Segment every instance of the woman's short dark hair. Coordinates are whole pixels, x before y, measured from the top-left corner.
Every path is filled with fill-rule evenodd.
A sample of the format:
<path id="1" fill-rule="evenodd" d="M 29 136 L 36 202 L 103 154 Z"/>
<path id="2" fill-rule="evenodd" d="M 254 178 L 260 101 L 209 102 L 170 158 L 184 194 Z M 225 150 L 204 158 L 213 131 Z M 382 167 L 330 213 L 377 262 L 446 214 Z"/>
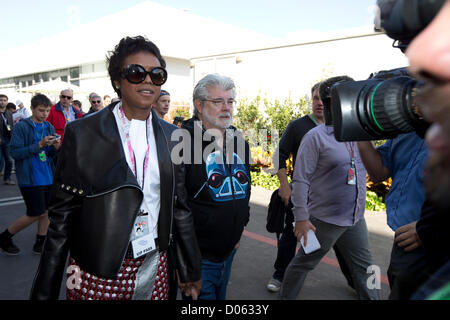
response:
<path id="1" fill-rule="evenodd" d="M 48 107 L 52 105 L 51 101 L 50 100 L 46 95 L 38 93 L 39 94 L 34 95 L 31 100 L 31 108 L 35 108 L 40 105 L 42 105 Z"/>
<path id="2" fill-rule="evenodd" d="M 126 37 L 121 39 L 118 45 L 115 46 L 114 51 L 110 51 L 106 59 L 107 59 L 108 71 L 112 85 L 115 91 L 121 99 L 121 94 L 120 89 L 116 88 L 114 81 L 119 81 L 121 77 L 123 63 L 126 57 L 132 54 L 140 52 L 148 52 L 154 55 L 159 61 L 161 66 L 164 68 L 166 67 L 166 63 L 160 52 L 159 48 L 152 42 L 145 37 L 141 36 L 134 37 Z"/>

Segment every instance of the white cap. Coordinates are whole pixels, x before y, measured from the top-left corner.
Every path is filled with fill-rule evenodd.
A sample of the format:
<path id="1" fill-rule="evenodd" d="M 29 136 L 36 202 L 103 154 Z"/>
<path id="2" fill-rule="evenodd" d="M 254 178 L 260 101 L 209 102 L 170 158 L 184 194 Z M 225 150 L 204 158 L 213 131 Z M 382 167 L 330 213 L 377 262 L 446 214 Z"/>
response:
<path id="1" fill-rule="evenodd" d="M 16 103 L 17 108 L 19 106 L 20 106 L 21 103 L 22 105 L 22 101 L 21 100 L 17 100 Z"/>

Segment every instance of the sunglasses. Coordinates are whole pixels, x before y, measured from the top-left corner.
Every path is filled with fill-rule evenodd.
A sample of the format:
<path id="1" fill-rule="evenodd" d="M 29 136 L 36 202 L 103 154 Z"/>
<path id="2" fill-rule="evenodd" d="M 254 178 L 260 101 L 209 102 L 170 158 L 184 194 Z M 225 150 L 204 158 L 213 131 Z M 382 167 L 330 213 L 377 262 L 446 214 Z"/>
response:
<path id="1" fill-rule="evenodd" d="M 60 95 L 61 98 L 71 100 L 72 98 L 72 96 Z"/>
<path id="2" fill-rule="evenodd" d="M 153 84 L 157 86 L 162 86 L 166 82 L 167 78 L 167 72 L 164 68 L 160 67 L 155 67 L 148 71 L 146 71 L 144 67 L 140 65 L 136 64 L 132 64 L 123 69 L 122 77 L 126 79 L 131 83 L 136 84 L 142 83 L 145 79 L 148 73 Z"/>
<path id="3" fill-rule="evenodd" d="M 99 104 L 102 102 L 99 100 L 92 100 L 91 102 L 94 103 Z"/>

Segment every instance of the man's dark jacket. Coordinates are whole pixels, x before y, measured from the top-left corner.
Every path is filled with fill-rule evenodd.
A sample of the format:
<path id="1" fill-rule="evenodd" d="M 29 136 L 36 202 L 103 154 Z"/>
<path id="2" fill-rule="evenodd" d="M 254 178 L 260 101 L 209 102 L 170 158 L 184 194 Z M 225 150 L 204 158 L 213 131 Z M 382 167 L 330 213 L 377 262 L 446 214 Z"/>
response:
<path id="1" fill-rule="evenodd" d="M 5 111 L 2 116 L 0 113 L 0 140 L 3 138 L 3 139 L 7 138 L 11 138 L 11 135 L 14 123 L 13 124 L 13 119 L 12 114 L 9 110 L 5 110 Z M 5 122 L 4 117 L 6 120 L 7 124 L 9 125 L 11 130 L 9 132 L 7 129 Z M 2 141 L 0 141 L 0 143 L 2 143 Z"/>
<path id="2" fill-rule="evenodd" d="M 116 278 L 120 267 L 129 246 L 129 237 L 143 198 L 143 193 L 127 163 L 113 111 L 115 103 L 90 116 L 70 123 L 65 127 L 65 136 L 58 160 L 49 209 L 50 224 L 39 267 L 32 288 L 31 299 L 58 299 L 68 251 L 82 269 L 99 277 Z M 178 270 L 181 282 L 192 282 L 200 280 L 200 253 L 195 236 L 192 216 L 186 202 L 186 191 L 184 185 L 184 166 L 172 164 L 170 153 L 175 143 L 169 140 L 172 132 L 176 127 L 161 120 L 153 111 L 152 122 L 156 143 L 160 176 L 161 203 L 158 224 L 158 242 L 160 251 L 168 250 L 171 286 L 175 284 L 174 269 Z M 173 294 L 177 290 L 169 290 Z"/>
<path id="3" fill-rule="evenodd" d="M 250 149 L 248 144 L 240 134 L 236 134 L 236 130 L 233 126 L 227 129 L 234 134 L 232 146 L 225 142 L 225 148 L 237 155 L 233 160 L 234 164 L 224 160 L 224 165 L 217 165 L 216 161 L 211 161 L 206 164 L 204 159 L 205 153 L 212 153 L 209 149 L 211 142 L 206 136 L 208 135 L 201 126 L 198 118 L 194 117 L 182 123 L 182 128 L 187 130 L 191 138 L 191 155 L 190 164 L 186 164 L 186 184 L 188 191 L 188 204 L 194 217 L 195 229 L 202 256 L 202 258 L 215 262 L 225 261 L 240 240 L 244 229 L 248 222 L 250 213 L 249 202 L 251 191 L 250 160 Z M 200 138 L 194 133 L 197 129 L 202 132 Z M 200 148 L 195 148 L 198 143 Z M 209 160 L 214 159 L 208 156 Z"/>

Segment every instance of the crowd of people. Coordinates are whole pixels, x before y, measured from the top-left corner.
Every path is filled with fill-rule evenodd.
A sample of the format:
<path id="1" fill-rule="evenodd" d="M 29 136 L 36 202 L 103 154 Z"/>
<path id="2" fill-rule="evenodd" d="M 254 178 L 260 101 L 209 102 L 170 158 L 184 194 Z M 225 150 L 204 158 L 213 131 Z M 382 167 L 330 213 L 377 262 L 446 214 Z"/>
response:
<path id="1" fill-rule="evenodd" d="M 164 120 L 170 106 L 170 94 L 161 88 L 167 81 L 166 63 L 157 46 L 145 37 L 124 37 L 107 57 L 108 71 L 117 100 L 93 93 L 88 97 L 92 107 L 85 115 L 70 89 L 61 90 L 59 102 L 53 105 L 45 95 L 37 94 L 31 100 L 31 114 L 27 114 L 21 100 L 8 108 L 8 96 L 0 95 L 1 154 L 5 185 L 12 185 L 11 172 L 14 163 L 18 184 L 26 205 L 26 214 L 0 233 L 0 249 L 14 256 L 21 251 L 12 240 L 13 236 L 36 221 L 39 225 L 33 252 L 41 255 L 39 267 L 32 286 L 31 299 L 57 299 L 68 260 L 73 283 L 67 286 L 67 300 L 111 299 L 116 300 L 146 299 L 150 300 L 175 299 L 179 289 L 183 300 L 224 300 L 233 262 L 244 229 L 250 218 L 249 200 L 251 192 L 250 149 L 242 134 L 232 125 L 236 94 L 235 82 L 227 76 L 212 73 L 198 81 L 193 92 L 194 114 L 177 127 Z M 342 271 L 360 299 L 380 300 L 380 287 L 368 285 L 372 260 L 365 218 L 366 172 L 374 182 L 392 178 L 392 185 L 386 199 L 387 224 L 395 233 L 388 273 L 391 300 L 450 298 L 449 210 L 450 170 L 450 59 L 450 1 L 446 1 L 442 9 L 428 27 L 415 38 L 406 52 L 411 64 L 410 72 L 427 83 L 417 98 L 423 117 L 433 125 L 428 131 L 403 133 L 376 148 L 371 141 L 341 142 L 336 140 L 329 108 L 329 89 L 334 83 L 353 80 L 345 76 L 331 78 L 314 85 L 311 91 L 312 113 L 291 122 L 279 143 L 278 194 L 285 207 L 285 227 L 278 239 L 278 250 L 273 274 L 267 285 L 269 291 L 278 293 L 278 299 L 296 299 L 308 274 L 333 247 Z M 290 184 L 285 163 L 291 155 L 295 161 Z M 183 144 L 181 161 L 173 160 L 179 144 Z M 311 251 L 305 248 L 316 238 L 320 246 Z M 188 144 L 199 136 L 202 142 Z M 297 242 L 304 245 L 296 252 Z"/>

